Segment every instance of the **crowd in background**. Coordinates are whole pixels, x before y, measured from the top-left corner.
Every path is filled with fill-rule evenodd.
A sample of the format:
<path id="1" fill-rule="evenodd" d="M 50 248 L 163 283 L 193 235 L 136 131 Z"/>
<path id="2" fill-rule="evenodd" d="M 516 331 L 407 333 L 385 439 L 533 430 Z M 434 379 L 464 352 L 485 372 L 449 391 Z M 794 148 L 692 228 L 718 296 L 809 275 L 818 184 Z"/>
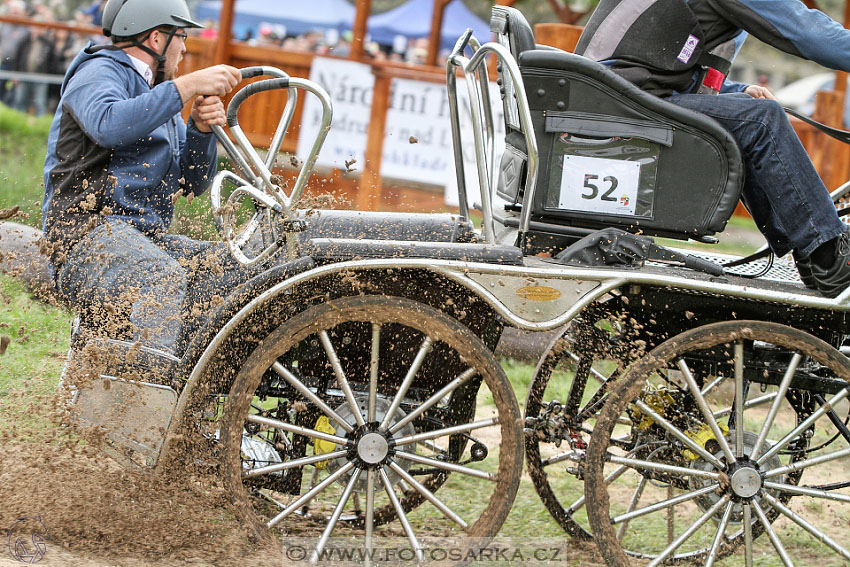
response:
<path id="1" fill-rule="evenodd" d="M 37 117 L 53 111 L 58 100 L 59 90 L 58 77 L 64 74 L 71 61 L 90 40 L 102 42 L 104 38 L 63 30 L 0 22 L 0 71 L 7 71 L 0 78 L 0 102 L 23 112 L 32 111 Z M 62 21 L 81 26 L 99 25 L 104 1 L 97 0 L 90 6 L 67 15 L 62 2 L 27 2 L 23 0 L 0 0 L 0 15 L 25 18 L 38 22 L 53 22 Z M 26 74 L 39 74 L 38 80 L 26 80 Z"/>
<path id="2" fill-rule="evenodd" d="M 288 35 L 285 26 L 268 23 L 260 25 L 256 30 L 249 30 L 234 37 L 235 40 L 258 46 L 281 48 L 288 51 L 314 53 L 318 55 L 327 55 L 345 57 L 349 56 L 353 35 L 350 30 L 341 33 L 334 28 L 323 31 L 313 31 L 298 35 Z M 428 38 L 408 38 L 398 35 L 392 45 L 382 45 L 372 41 L 367 41 L 364 46 L 365 55 L 377 61 L 390 61 L 411 64 L 423 64 L 426 59 L 429 42 Z M 216 22 L 206 21 L 204 30 L 199 34 L 204 37 L 213 39 L 217 37 Z M 448 56 L 448 52 L 439 54 L 442 61 Z"/>
<path id="3" fill-rule="evenodd" d="M 33 112 L 37 117 L 53 111 L 58 100 L 61 77 L 73 59 L 90 40 L 100 44 L 108 40 L 104 37 L 41 27 L 0 22 L 0 102 L 23 112 Z M 288 35 L 283 25 L 263 24 L 257 29 L 246 32 L 234 39 L 254 45 L 279 48 L 289 51 L 346 57 L 350 54 L 352 31 L 339 32 L 335 30 L 316 31 L 294 36 Z M 96 0 L 79 10 L 69 14 L 63 0 L 0 0 L 0 15 L 25 18 L 38 22 L 64 22 L 80 26 L 100 26 L 102 11 L 107 0 Z M 398 35 L 392 46 L 382 45 L 368 40 L 365 45 L 366 55 L 377 61 L 388 61 L 411 64 L 421 64 L 425 62 L 429 43 L 427 38 L 409 39 Z M 217 37 L 217 22 L 206 21 L 206 28 L 199 32 L 200 37 L 213 39 Z M 443 61 L 447 54 L 440 54 Z"/>

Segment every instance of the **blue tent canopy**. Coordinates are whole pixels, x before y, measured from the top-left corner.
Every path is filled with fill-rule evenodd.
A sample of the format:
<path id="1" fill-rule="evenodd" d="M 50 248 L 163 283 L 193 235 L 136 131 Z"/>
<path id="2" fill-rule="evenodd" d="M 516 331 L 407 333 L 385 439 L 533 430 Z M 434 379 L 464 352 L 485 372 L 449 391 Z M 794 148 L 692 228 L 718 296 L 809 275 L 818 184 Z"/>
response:
<path id="1" fill-rule="evenodd" d="M 429 37 L 435 0 L 411 0 L 396 8 L 370 17 L 367 22 L 367 28 L 372 40 L 390 46 L 396 36 L 414 38 Z M 450 49 L 467 28 L 472 28 L 475 36 L 483 43 L 492 39 L 488 23 L 484 21 L 467 9 L 461 0 L 452 0 L 447 6 L 444 12 L 441 34 L 441 48 Z"/>
<path id="2" fill-rule="evenodd" d="M 313 30 L 342 29 L 351 29 L 355 12 L 354 6 L 345 0 L 278 0 L 274 1 L 264 0 L 235 0 L 233 32 L 237 37 L 252 29 L 255 34 L 261 23 L 280 24 L 285 26 L 287 35 L 298 35 Z M 196 9 L 196 17 L 201 21 L 209 19 L 219 21 L 222 2 L 218 0 L 209 0 L 200 3 Z"/>

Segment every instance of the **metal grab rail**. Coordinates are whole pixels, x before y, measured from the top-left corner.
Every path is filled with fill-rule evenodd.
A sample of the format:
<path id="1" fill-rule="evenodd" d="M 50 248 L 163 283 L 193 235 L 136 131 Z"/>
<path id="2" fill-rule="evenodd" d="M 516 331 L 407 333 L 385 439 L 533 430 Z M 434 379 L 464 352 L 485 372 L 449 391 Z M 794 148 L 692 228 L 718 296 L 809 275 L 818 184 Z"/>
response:
<path id="1" fill-rule="evenodd" d="M 464 74 L 468 91 L 473 130 L 474 145 L 481 197 L 483 219 L 482 226 L 485 242 L 495 243 L 495 222 L 492 207 L 492 196 L 497 182 L 494 151 L 493 114 L 489 94 L 489 79 L 485 63 L 488 54 L 495 54 L 512 83 L 518 109 L 520 122 L 527 149 L 527 164 L 525 189 L 519 225 L 518 243 L 522 243 L 530 225 L 530 215 L 538 174 L 539 154 L 524 86 L 518 65 L 508 49 L 494 41 L 481 45 L 472 35 L 470 29 L 456 43 L 447 63 L 447 82 L 454 154 L 456 165 L 461 216 L 469 219 L 469 207 L 466 196 L 466 180 L 463 168 L 462 143 L 459 108 L 460 104 L 455 69 L 460 68 Z M 464 57 L 463 52 L 468 45 L 474 50 L 471 58 Z"/>
<path id="2" fill-rule="evenodd" d="M 332 118 L 332 104 L 329 94 L 319 85 L 309 80 L 291 77 L 281 70 L 270 67 L 250 67 L 242 70 L 243 79 L 267 75 L 275 78 L 252 83 L 242 88 L 233 96 L 227 110 L 227 124 L 236 144 L 229 138 L 222 127 L 214 126 L 213 130 L 219 141 L 245 178 L 228 171 L 219 172 L 214 179 L 210 193 L 216 227 L 235 260 L 246 266 L 252 266 L 263 262 L 278 252 L 285 243 L 291 257 L 295 256 L 295 242 L 286 234 L 299 230 L 299 224 L 291 208 L 302 195 L 328 132 Z M 271 170 L 294 115 L 298 88 L 318 96 L 323 108 L 321 127 L 292 189 L 289 193 L 274 183 Z M 238 109 L 245 100 L 260 92 L 287 89 L 289 94 L 286 105 L 273 137 L 265 161 L 255 150 L 238 124 Z M 240 234 L 234 234 L 233 216 L 246 196 L 251 198 L 257 210 Z M 244 249 L 257 229 L 261 230 L 263 250 L 255 255 L 249 255 Z M 222 206 L 222 188 L 226 182 L 236 186 Z"/>

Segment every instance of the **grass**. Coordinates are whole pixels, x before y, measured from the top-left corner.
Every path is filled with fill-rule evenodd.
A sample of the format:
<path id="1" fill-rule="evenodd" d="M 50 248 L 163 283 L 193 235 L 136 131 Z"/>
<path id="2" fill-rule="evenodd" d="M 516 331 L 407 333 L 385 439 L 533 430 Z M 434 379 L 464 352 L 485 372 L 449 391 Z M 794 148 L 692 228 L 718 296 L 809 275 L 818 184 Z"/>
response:
<path id="1" fill-rule="evenodd" d="M 0 275 L 0 337 L 9 342 L 4 354 L 0 356 L 0 431 L 14 425 L 26 425 L 39 418 L 38 401 L 49 396 L 55 391 L 68 348 L 71 313 L 66 309 L 37 300 L 26 289 L 22 284 L 5 275 Z"/>
<path id="2" fill-rule="evenodd" d="M 40 210 L 43 191 L 42 167 L 46 153 L 46 143 L 50 122 L 50 117 L 35 118 L 0 104 L 0 171 L 0 181 L 3 185 L 3 189 L 0 193 L 0 209 L 6 209 L 19 205 L 24 216 L 17 217 L 13 220 L 37 227 L 41 227 L 41 217 Z"/>

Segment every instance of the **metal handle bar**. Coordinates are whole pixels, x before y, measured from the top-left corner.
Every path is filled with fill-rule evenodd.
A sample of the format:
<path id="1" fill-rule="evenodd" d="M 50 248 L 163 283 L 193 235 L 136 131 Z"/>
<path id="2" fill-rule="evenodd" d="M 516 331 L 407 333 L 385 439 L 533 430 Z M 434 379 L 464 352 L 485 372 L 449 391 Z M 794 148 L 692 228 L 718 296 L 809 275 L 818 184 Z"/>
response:
<path id="1" fill-rule="evenodd" d="M 247 181 L 228 171 L 222 171 L 215 178 L 210 192 L 215 223 L 222 237 L 226 241 L 234 258 L 242 264 L 249 266 L 262 262 L 280 249 L 281 238 L 277 235 L 276 226 L 272 217 L 276 215 L 287 221 L 294 220 L 291 207 L 302 195 L 328 131 L 332 118 L 332 106 L 329 94 L 320 86 L 308 80 L 290 77 L 283 71 L 269 67 L 252 67 L 242 70 L 244 77 L 248 78 L 263 75 L 272 75 L 276 78 L 253 83 L 239 90 L 229 104 L 227 112 L 228 126 L 239 148 L 232 144 L 222 128 L 214 129 L 220 141 L 242 171 L 246 173 Z M 321 128 L 289 195 L 272 182 L 270 170 L 290 124 L 297 99 L 297 89 L 302 89 L 312 93 L 319 98 L 323 108 Z M 272 142 L 267 159 L 264 163 L 239 126 L 237 117 L 239 107 L 251 96 L 260 92 L 288 89 L 290 95 Z M 230 220 L 244 197 L 250 197 L 259 209 L 239 236 L 234 237 Z M 243 252 L 242 248 L 258 228 L 263 229 L 264 249 L 258 256 L 250 257 Z M 229 196 L 225 205 L 221 203 L 222 188 L 226 180 L 237 187 Z M 291 256 L 295 254 L 294 239 L 288 238 L 287 242 Z"/>
<path id="2" fill-rule="evenodd" d="M 221 127 L 213 125 L 212 130 L 227 153 L 242 173 L 254 183 L 259 183 L 260 179 L 250 166 L 244 156 L 254 152 L 250 144 L 239 143 L 241 150 L 234 145 Z M 287 103 L 270 147 L 266 162 L 267 167 L 270 168 L 278 152 L 285 133 L 288 128 L 295 110 L 295 106 L 297 102 L 297 90 L 289 89 Z M 265 75 L 280 78 L 289 78 L 286 73 L 276 68 L 264 66 L 256 66 L 240 69 L 243 80 Z M 227 110 L 233 108 L 236 112 L 239 106 L 233 107 L 232 100 Z"/>
<path id="3" fill-rule="evenodd" d="M 467 38 L 465 33 L 457 43 L 456 48 L 464 47 L 468 41 L 476 51 L 469 60 L 457 52 L 450 56 L 447 68 L 447 83 L 449 87 L 450 114 L 452 121 L 453 144 L 458 175 L 458 187 L 461 206 L 465 205 L 465 177 L 462 171 L 462 134 L 460 129 L 455 68 L 459 67 L 463 70 L 470 98 L 470 107 L 473 125 L 473 135 L 482 204 L 484 239 L 488 242 L 495 242 L 495 231 L 492 207 L 492 197 L 494 182 L 489 173 L 494 172 L 492 152 L 493 135 L 492 122 L 492 110 L 489 97 L 489 78 L 483 63 L 489 54 L 494 54 L 507 72 L 515 91 L 520 121 L 528 152 L 525 191 L 519 226 L 520 241 L 529 230 L 531 209 L 538 175 L 539 155 L 528 103 L 522 78 L 517 64 L 509 50 L 497 43 L 491 42 L 476 47 L 477 41 L 474 37 Z M 487 129 L 486 133 L 482 134 L 482 114 Z"/>

